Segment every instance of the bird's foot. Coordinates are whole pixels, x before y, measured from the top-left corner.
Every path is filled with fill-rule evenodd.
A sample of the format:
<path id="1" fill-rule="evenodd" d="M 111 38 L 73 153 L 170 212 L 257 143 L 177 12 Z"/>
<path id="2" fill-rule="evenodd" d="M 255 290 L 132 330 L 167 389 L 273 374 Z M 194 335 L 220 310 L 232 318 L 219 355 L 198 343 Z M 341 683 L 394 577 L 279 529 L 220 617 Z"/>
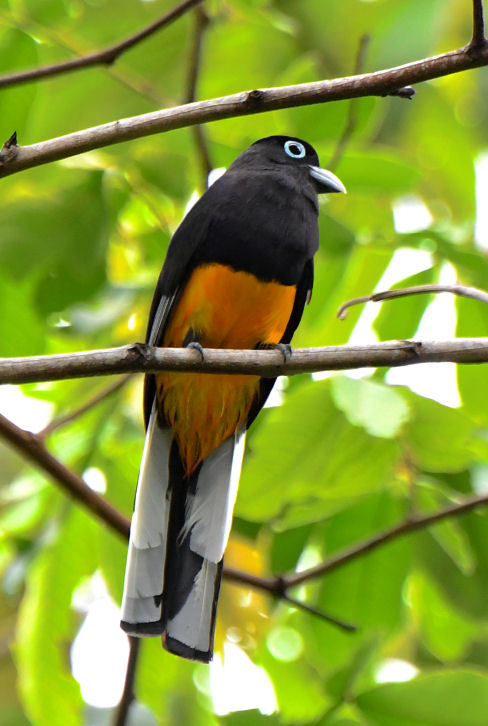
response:
<path id="1" fill-rule="evenodd" d="M 289 343 L 259 343 L 256 347 L 256 349 L 267 350 L 279 350 L 282 355 L 284 363 L 288 362 L 292 355 L 293 350 Z"/>

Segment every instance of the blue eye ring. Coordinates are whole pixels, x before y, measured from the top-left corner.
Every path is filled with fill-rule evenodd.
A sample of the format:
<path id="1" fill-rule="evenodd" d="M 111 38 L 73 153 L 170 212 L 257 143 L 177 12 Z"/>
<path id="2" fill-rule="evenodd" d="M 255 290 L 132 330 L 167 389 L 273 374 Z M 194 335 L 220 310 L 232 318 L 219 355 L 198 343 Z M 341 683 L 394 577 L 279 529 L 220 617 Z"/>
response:
<path id="1" fill-rule="evenodd" d="M 286 154 L 292 158 L 297 159 L 305 158 L 306 152 L 305 148 L 303 144 L 297 141 L 293 140 L 287 140 L 284 145 L 284 149 Z"/>

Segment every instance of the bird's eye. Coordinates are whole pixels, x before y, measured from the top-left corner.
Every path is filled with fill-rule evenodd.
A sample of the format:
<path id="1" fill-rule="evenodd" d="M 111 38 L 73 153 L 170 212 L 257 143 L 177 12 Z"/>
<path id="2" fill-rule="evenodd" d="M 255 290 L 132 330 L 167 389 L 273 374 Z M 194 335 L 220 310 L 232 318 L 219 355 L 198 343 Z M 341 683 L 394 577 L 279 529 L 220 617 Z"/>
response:
<path id="1" fill-rule="evenodd" d="M 284 149 L 286 154 L 291 157 L 297 159 L 305 157 L 306 152 L 305 148 L 303 144 L 299 142 L 291 140 L 287 140 L 284 145 Z"/>

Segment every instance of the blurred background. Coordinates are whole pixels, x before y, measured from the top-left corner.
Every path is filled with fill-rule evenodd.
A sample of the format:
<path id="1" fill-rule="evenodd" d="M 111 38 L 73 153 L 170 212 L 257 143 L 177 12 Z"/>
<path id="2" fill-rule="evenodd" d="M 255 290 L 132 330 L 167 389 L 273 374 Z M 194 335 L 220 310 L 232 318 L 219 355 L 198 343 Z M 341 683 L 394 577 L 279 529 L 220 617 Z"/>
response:
<path id="1" fill-rule="evenodd" d="M 24 356 L 105 348 L 143 340 L 150 300 L 171 234 L 206 184 L 205 148 L 213 169 L 222 170 L 252 141 L 277 132 L 304 138 L 316 147 L 323 166 L 335 169 L 349 193 L 323 200 L 320 213 L 321 247 L 316 257 L 315 292 L 293 344 L 298 347 L 393 339 L 488 335 L 488 313 L 478 301 L 423 296 L 352 309 L 345 321 L 336 320 L 336 309 L 347 299 L 392 286 L 443 281 L 488 287 L 488 70 L 481 69 L 418 85 L 415 99 L 368 98 L 293 109 L 212 123 L 198 141 L 190 128 L 144 138 L 10 176 L 0 183 L 0 357 Z M 312 723 L 321 726 L 484 726 L 488 719 L 488 512 L 482 508 L 390 543 L 302 587 L 292 595 L 358 627 L 353 635 L 259 592 L 224 581 L 217 626 L 217 656 L 210 668 L 182 661 L 163 652 L 158 639 L 142 642 L 136 678 L 136 698 L 126 725 L 250 726 Z M 250 431 L 227 564 L 261 575 L 302 570 L 401 522 L 488 491 L 488 392 L 486 366 L 441 365 L 280 379 L 277 392 Z M 128 645 L 117 624 L 127 545 L 0 441 L 0 726 L 105 726 L 112 723 L 123 685 Z M 471 38 L 471 1 L 460 0 L 208 0 L 198 73 L 197 98 L 211 98 L 244 90 L 350 75 L 357 66 L 360 46 L 364 73 L 462 47 Z M 195 11 L 125 53 L 115 64 L 0 90 L 0 140 L 17 131 L 20 144 L 29 144 L 98 124 L 182 103 L 191 96 L 189 77 L 195 50 Z M 27 431 L 43 431 L 48 449 L 130 517 L 143 440 L 141 408 L 142 376 L 136 376 L 67 423 L 59 420 L 111 386 L 114 378 L 1 387 L 0 412 Z M 65 60 L 120 41 L 172 8 L 171 0 L 0 0 L 0 74 Z"/>

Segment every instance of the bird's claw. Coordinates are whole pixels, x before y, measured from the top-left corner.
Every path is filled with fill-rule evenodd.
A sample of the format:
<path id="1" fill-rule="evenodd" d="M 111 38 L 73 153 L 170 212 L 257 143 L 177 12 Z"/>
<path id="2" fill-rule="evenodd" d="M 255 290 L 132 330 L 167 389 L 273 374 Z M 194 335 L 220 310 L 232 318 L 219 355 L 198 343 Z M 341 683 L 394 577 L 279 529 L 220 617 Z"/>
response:
<path id="1" fill-rule="evenodd" d="M 202 348 L 201 344 L 197 341 L 189 341 L 185 346 L 185 348 L 190 348 L 198 351 L 201 357 L 201 358 L 202 363 L 205 359 L 203 346 Z"/>
<path id="2" fill-rule="evenodd" d="M 283 359 L 284 363 L 288 362 L 290 359 L 292 355 L 292 348 L 290 344 L 288 343 L 279 343 L 274 346 L 274 348 L 280 351 L 283 357 Z"/>

